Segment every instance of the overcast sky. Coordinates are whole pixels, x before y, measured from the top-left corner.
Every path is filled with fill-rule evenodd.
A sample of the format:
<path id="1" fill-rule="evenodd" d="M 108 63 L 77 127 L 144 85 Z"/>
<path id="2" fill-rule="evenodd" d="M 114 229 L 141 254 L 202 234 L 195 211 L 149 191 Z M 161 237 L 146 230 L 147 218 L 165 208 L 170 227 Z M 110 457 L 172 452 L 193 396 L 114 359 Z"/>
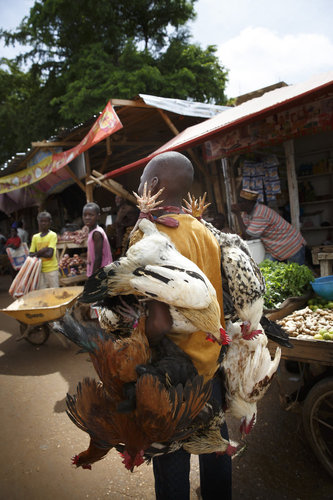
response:
<path id="1" fill-rule="evenodd" d="M 333 0 L 198 0 L 196 4 L 197 20 L 190 25 L 194 43 L 198 43 L 204 48 L 211 44 L 217 46 L 220 61 L 229 71 L 229 80 L 226 90 L 227 97 L 233 97 L 282 81 L 291 84 L 302 82 L 319 73 L 333 70 L 333 31 L 332 27 L 333 11 Z M 28 14 L 30 7 L 34 4 L 34 0 L 0 0 L 0 27 L 11 30 L 16 27 L 24 16 Z M 15 54 L 14 49 L 1 49 L 1 56 L 11 57 Z"/>

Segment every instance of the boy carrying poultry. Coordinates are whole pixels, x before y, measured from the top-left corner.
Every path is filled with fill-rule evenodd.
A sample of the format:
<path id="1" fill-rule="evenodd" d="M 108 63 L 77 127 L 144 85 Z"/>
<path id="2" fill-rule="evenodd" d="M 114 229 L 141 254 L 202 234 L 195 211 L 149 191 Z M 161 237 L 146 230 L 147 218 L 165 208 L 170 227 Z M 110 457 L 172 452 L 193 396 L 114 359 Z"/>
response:
<path id="1" fill-rule="evenodd" d="M 197 265 L 208 278 L 215 288 L 221 311 L 221 324 L 224 325 L 220 261 L 221 257 L 218 243 L 209 231 L 200 222 L 190 215 L 184 213 L 182 209 L 182 200 L 191 188 L 194 172 L 191 162 L 183 155 L 177 152 L 167 152 L 154 157 L 146 166 L 141 177 L 138 193 L 142 198 L 145 183 L 152 196 L 164 188 L 162 196 L 163 204 L 158 209 L 159 217 L 149 216 L 155 220 L 158 230 L 167 234 L 180 253 Z M 205 332 L 194 332 L 185 338 L 172 331 L 172 319 L 168 304 L 153 300 L 148 302 L 148 316 L 146 322 L 146 334 L 151 345 L 157 344 L 166 335 L 174 341 L 183 351 L 189 355 L 199 374 L 204 376 L 206 380 L 213 379 L 213 397 L 222 404 L 221 398 L 222 393 L 220 380 L 215 376 L 218 366 L 218 359 L 221 347 L 216 343 L 207 342 Z M 153 458 L 153 467 L 155 479 L 156 500 L 185 500 L 190 498 L 189 474 L 190 470 L 190 455 L 183 448 L 175 452 Z M 231 499 L 231 458 L 226 454 L 218 456 L 214 453 L 199 455 L 201 492 L 203 500 L 215 499 L 217 494 L 226 499 Z M 222 436 L 228 440 L 227 428 L 225 422 L 221 429 Z M 133 240 L 138 236 L 135 232 Z"/>

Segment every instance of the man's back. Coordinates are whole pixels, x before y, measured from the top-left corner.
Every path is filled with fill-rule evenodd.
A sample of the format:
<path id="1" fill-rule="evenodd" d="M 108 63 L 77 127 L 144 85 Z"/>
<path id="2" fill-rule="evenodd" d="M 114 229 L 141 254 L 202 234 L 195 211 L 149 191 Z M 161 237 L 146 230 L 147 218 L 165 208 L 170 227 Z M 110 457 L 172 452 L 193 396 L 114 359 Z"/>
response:
<path id="1" fill-rule="evenodd" d="M 167 214 L 180 222 L 177 228 L 165 226 L 161 224 L 157 224 L 158 230 L 168 235 L 180 253 L 195 263 L 204 273 L 211 282 L 215 289 L 217 294 L 217 298 L 221 309 L 221 322 L 224 327 L 222 284 L 220 264 L 221 258 L 219 245 L 213 235 L 197 220 L 189 215 L 181 215 Z M 206 334 L 203 332 L 194 332 L 185 339 L 174 333 L 167 335 L 188 354 L 190 355 L 199 373 L 208 378 L 213 377 L 217 367 L 217 361 L 220 351 L 220 345 L 206 341 Z"/>

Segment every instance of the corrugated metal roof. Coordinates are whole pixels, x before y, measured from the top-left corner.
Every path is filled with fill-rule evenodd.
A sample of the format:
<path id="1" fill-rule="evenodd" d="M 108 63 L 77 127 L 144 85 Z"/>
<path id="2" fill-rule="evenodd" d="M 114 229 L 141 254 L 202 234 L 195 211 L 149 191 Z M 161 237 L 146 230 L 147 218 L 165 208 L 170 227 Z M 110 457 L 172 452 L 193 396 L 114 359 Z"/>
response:
<path id="1" fill-rule="evenodd" d="M 151 95 L 143 94 L 139 94 L 139 97 L 142 98 L 145 104 L 159 108 L 171 112 L 186 116 L 194 116 L 198 117 L 209 118 L 231 107 L 218 105 L 196 102 L 185 100 L 161 97 Z"/>
<path id="2" fill-rule="evenodd" d="M 151 154 L 147 157 L 106 174 L 105 178 L 119 176 L 146 164 L 152 158 L 158 154 L 168 151 L 176 150 L 180 151 L 192 146 L 202 143 L 210 137 L 226 129 L 238 126 L 240 124 L 286 105 L 291 104 L 299 100 L 322 90 L 326 92 L 333 91 L 333 71 L 317 75 L 306 81 L 298 84 L 281 88 L 268 92 L 262 96 L 246 102 L 236 107 L 230 108 L 207 120 L 187 128 Z"/>

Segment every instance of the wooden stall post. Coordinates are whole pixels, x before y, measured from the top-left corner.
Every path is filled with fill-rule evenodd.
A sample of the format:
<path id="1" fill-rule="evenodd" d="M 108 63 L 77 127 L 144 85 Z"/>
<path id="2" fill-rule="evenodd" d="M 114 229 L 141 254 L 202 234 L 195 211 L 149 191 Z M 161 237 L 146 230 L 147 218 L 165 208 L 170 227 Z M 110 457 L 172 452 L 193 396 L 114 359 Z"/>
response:
<path id="1" fill-rule="evenodd" d="M 87 182 L 90 177 L 91 173 L 91 167 L 90 163 L 89 150 L 87 150 L 84 154 L 86 169 L 86 183 L 85 187 L 86 197 L 87 203 L 92 202 L 93 202 L 93 184 L 88 184 Z"/>
<path id="2" fill-rule="evenodd" d="M 226 217 L 227 215 L 228 226 L 231 228 L 238 228 L 237 219 L 235 215 L 231 211 L 231 205 L 237 202 L 235 193 L 235 189 L 232 169 L 231 169 L 229 160 L 226 157 L 221 159 L 221 163 L 222 171 L 225 183 L 226 198 L 227 212 Z"/>
<path id="3" fill-rule="evenodd" d="M 286 163 L 288 186 L 289 197 L 291 220 L 291 224 L 298 230 L 300 230 L 300 218 L 299 195 L 297 179 L 295 163 L 294 148 L 294 144 L 293 140 L 288 140 L 283 143 L 286 159 Z"/>
<path id="4" fill-rule="evenodd" d="M 222 213 L 224 212 L 223 207 L 223 202 L 221 192 L 220 180 L 218 174 L 216 163 L 214 160 L 211 164 L 211 170 L 212 174 L 211 178 L 213 185 L 213 187 L 216 203 L 218 213 Z"/>

